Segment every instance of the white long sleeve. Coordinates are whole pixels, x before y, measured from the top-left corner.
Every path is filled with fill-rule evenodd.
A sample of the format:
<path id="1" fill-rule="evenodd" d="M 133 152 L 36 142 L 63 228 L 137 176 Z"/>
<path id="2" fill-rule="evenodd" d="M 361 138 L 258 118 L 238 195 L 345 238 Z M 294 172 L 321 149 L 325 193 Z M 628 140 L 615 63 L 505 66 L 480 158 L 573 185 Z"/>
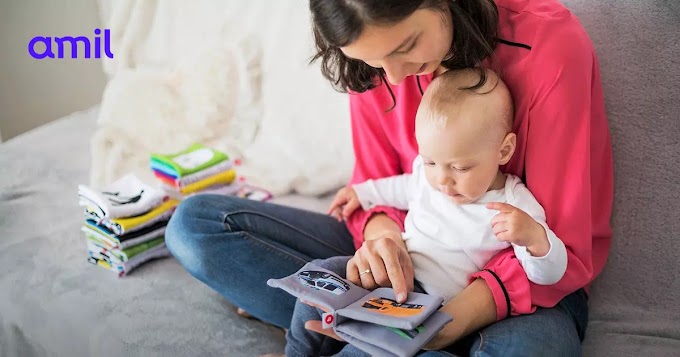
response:
<path id="1" fill-rule="evenodd" d="M 544 256 L 538 257 L 533 256 L 527 251 L 525 247 L 519 246 L 513 244 L 513 248 L 517 257 L 524 269 L 529 280 L 540 285 L 550 285 L 556 283 L 562 278 L 566 271 L 567 265 L 567 254 L 565 245 L 548 226 L 544 210 L 527 188 L 517 179 L 511 190 L 508 190 L 508 202 L 514 206 L 523 210 L 544 227 L 550 246 L 548 253 Z"/>
<path id="2" fill-rule="evenodd" d="M 352 186 L 355 191 L 364 210 L 369 210 L 376 206 L 389 206 L 404 210 L 409 209 L 409 197 L 412 197 L 409 193 L 412 174 L 403 174 L 385 178 L 370 180 Z"/>

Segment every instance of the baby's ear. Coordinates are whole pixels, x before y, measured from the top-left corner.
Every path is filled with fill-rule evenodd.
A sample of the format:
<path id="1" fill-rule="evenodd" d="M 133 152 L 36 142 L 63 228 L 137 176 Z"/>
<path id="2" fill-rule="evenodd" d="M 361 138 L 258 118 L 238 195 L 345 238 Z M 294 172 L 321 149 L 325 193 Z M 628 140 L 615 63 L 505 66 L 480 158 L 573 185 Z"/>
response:
<path id="1" fill-rule="evenodd" d="M 511 132 L 506 135 L 501 145 L 500 150 L 500 165 L 504 165 L 508 163 L 514 153 L 516 146 L 516 134 Z"/>

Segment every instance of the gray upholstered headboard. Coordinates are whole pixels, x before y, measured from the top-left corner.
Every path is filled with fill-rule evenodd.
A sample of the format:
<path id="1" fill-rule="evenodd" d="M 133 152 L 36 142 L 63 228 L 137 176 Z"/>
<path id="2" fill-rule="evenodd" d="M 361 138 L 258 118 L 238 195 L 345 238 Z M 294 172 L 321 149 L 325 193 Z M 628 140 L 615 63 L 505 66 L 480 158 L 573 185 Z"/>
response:
<path id="1" fill-rule="evenodd" d="M 591 321 L 586 342 L 587 355 L 626 355 L 635 351 L 663 354 L 680 353 L 680 2 L 676 0 L 564 0 L 565 4 L 578 16 L 592 39 L 599 57 L 615 159 L 615 197 L 613 222 L 614 234 L 610 257 L 604 272 L 594 285 L 591 300 Z"/>

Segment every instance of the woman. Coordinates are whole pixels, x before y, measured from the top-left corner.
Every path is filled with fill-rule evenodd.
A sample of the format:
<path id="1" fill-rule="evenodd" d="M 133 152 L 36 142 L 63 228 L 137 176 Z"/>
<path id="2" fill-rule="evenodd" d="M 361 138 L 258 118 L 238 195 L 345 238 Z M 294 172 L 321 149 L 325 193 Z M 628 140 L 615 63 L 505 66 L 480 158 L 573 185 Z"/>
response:
<path id="1" fill-rule="evenodd" d="M 464 354 L 513 356 L 578 355 L 587 323 L 587 298 L 584 289 L 604 267 L 611 237 L 609 222 L 613 192 L 611 145 L 605 116 L 598 64 L 590 41 L 578 21 L 556 0 L 309 0 L 318 52 L 324 74 L 338 89 L 350 91 L 351 117 L 356 164 L 351 183 L 404 173 L 417 153 L 413 132 L 415 113 L 423 91 L 433 77 L 448 69 L 486 65 L 500 73 L 512 93 L 515 104 L 514 131 L 517 135 L 517 152 L 503 170 L 521 177 L 545 209 L 549 225 L 567 246 L 569 261 L 564 279 L 552 286 L 538 286 L 529 282 L 511 249 L 498 254 L 484 269 L 472 277 L 470 285 L 441 310 L 455 317 L 427 348 Z M 216 196 L 200 196 L 183 201 L 171 221 L 166 238 L 170 250 L 190 273 L 257 318 L 287 328 L 295 299 L 285 293 L 267 288 L 266 279 L 290 275 L 310 260 L 348 254 L 354 255 L 347 267 L 349 279 L 365 287 L 392 286 L 398 294 L 413 289 L 413 268 L 400 236 L 405 212 L 384 208 L 356 212 L 341 223 L 324 215 L 279 206 Z M 330 335 L 320 329 L 320 322 L 309 322 L 309 328 Z M 427 355 L 447 354 L 431 351 Z"/>

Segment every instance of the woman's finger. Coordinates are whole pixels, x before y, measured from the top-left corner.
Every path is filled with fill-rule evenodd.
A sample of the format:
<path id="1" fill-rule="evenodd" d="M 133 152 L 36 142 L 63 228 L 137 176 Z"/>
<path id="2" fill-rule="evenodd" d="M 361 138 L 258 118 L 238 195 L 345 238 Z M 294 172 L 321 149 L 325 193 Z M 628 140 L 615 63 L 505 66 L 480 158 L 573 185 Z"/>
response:
<path id="1" fill-rule="evenodd" d="M 305 327 L 307 330 L 317 332 L 317 333 L 322 334 L 335 339 L 339 341 L 345 341 L 340 337 L 338 336 L 332 328 L 324 329 L 323 329 L 321 321 L 314 320 L 310 320 L 305 323 Z"/>
<path id="2" fill-rule="evenodd" d="M 322 306 L 310 301 L 300 299 L 301 302 L 310 306 L 320 309 L 325 312 L 330 312 L 330 311 L 326 306 Z"/>
<path id="3" fill-rule="evenodd" d="M 374 288 L 383 287 L 391 287 L 385 264 L 381 255 L 373 250 L 367 260 L 371 271 L 371 278 L 374 283 Z"/>
<path id="4" fill-rule="evenodd" d="M 350 259 L 347 264 L 346 271 L 346 279 L 348 280 L 355 285 L 360 286 L 361 286 L 361 282 L 359 274 L 359 270 L 356 263 L 356 255 L 355 257 Z"/>
<path id="5" fill-rule="evenodd" d="M 400 262 L 399 255 L 399 251 L 395 249 L 382 251 L 382 257 L 386 271 L 387 277 L 395 293 L 396 300 L 400 303 L 403 303 L 406 299 L 408 290 L 405 277 Z M 397 249 L 396 245 L 392 245 Z"/>
<path id="6" fill-rule="evenodd" d="M 411 259 L 406 250 L 400 249 L 399 258 L 400 266 L 402 269 L 408 292 L 414 291 L 414 286 L 415 274 L 413 264 Z"/>
<path id="7" fill-rule="evenodd" d="M 375 281 L 373 276 L 375 267 L 374 268 L 370 262 L 370 253 L 368 259 L 363 259 L 363 253 L 361 256 L 362 259 L 358 259 L 357 264 L 358 269 L 359 273 L 359 277 L 361 281 L 361 286 L 366 289 L 372 290 L 378 287 L 378 285 Z M 367 252 L 366 249 L 361 252 Z"/>

